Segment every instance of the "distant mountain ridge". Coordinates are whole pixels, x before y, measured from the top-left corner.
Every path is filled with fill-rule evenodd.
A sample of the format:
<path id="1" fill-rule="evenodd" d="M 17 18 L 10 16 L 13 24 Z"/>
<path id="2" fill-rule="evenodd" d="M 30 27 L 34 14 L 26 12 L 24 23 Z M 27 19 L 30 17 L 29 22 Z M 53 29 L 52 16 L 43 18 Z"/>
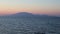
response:
<path id="1" fill-rule="evenodd" d="M 18 13 L 10 15 L 8 16 L 13 16 L 24 17 L 39 17 L 43 16 L 44 17 L 48 17 L 48 15 L 46 15 L 34 14 L 26 12 L 22 12 Z"/>
<path id="2" fill-rule="evenodd" d="M 59 18 L 60 20 L 60 17 L 52 16 L 45 15 L 35 14 L 30 13 L 26 12 L 20 12 L 18 13 L 9 15 L 3 16 L 6 17 L 32 17 L 37 18 L 35 17 L 40 18 Z"/>

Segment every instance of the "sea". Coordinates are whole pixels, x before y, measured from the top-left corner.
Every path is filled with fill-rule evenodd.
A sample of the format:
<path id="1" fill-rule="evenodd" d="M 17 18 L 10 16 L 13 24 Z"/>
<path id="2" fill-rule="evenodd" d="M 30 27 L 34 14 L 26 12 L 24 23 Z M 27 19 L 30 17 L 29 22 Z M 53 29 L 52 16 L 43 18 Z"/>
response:
<path id="1" fill-rule="evenodd" d="M 36 17 L 0 17 L 0 34 L 60 34 L 60 18 L 48 18 Z"/>

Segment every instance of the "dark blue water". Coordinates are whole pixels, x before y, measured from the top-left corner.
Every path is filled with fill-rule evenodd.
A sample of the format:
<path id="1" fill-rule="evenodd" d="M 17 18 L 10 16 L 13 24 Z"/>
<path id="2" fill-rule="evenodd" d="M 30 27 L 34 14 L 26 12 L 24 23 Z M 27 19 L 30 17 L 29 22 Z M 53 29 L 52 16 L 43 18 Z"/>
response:
<path id="1" fill-rule="evenodd" d="M 0 34 L 34 34 L 34 32 L 38 32 L 48 34 L 60 34 L 60 19 L 56 18 L 52 19 L 54 18 L 38 18 L 34 17 L 36 18 L 32 17 L 20 17 L 18 18 L 19 17 L 15 18 L 10 17 L 12 18 L 8 17 L 9 18 L 4 17 L 0 17 Z"/>

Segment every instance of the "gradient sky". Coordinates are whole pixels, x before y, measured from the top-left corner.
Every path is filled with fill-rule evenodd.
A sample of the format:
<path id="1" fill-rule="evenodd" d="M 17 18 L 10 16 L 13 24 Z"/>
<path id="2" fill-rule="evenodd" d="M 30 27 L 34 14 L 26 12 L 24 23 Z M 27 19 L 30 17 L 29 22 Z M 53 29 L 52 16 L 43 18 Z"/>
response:
<path id="1" fill-rule="evenodd" d="M 55 15 L 59 16 L 60 14 L 60 0 L 0 0 L 0 14 L 2 15 L 9 14 L 13 14 L 19 12 L 28 12 L 33 13 L 42 14 Z"/>

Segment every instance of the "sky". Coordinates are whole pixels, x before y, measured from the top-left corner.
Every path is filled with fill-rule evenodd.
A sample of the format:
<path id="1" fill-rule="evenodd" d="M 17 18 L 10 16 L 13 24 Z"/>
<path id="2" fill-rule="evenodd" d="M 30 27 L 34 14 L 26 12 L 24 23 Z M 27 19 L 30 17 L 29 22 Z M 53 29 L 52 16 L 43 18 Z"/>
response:
<path id="1" fill-rule="evenodd" d="M 18 12 L 28 12 L 36 14 L 42 14 L 53 15 L 60 16 L 60 0 L 0 0 L 0 15 L 10 14 L 14 14 Z"/>

